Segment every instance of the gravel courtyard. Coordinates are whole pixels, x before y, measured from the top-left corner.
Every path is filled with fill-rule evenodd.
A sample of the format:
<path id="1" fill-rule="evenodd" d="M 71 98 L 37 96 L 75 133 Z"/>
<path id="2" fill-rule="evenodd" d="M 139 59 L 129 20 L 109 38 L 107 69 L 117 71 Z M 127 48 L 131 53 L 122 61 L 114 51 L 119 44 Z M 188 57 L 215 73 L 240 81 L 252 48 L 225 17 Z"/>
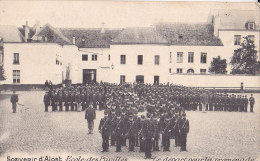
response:
<path id="1" fill-rule="evenodd" d="M 54 157 L 63 156 L 84 157 L 84 158 L 105 156 L 105 157 L 114 159 L 117 157 L 125 158 L 128 160 L 143 160 L 144 153 L 139 153 L 139 148 L 136 149 L 136 152 L 128 152 L 128 147 L 123 147 L 121 153 L 115 153 L 115 147 L 110 147 L 110 153 L 101 153 L 102 148 L 101 145 L 102 140 L 100 134 L 97 129 L 100 119 L 103 115 L 103 111 L 97 111 L 97 118 L 95 121 L 94 135 L 88 135 L 87 123 L 84 117 L 84 112 L 44 112 L 43 98 L 44 92 L 18 92 L 20 103 L 26 106 L 18 106 L 17 114 L 13 114 L 9 97 L 5 94 L 0 94 L 0 109 L 1 116 L 0 119 L 0 161 L 6 161 L 7 156 L 16 157 L 36 157 L 48 155 Z M 187 146 L 188 152 L 180 152 L 178 148 L 173 147 L 173 140 L 171 140 L 171 152 L 153 152 L 154 160 L 162 159 L 177 158 L 200 158 L 225 159 L 245 159 L 249 158 L 256 160 L 260 160 L 259 152 L 260 144 L 260 112 L 259 108 L 260 94 L 255 94 L 256 104 L 255 103 L 254 113 L 236 112 L 210 112 L 204 113 L 197 111 L 187 112 L 187 117 L 190 122 L 190 132 L 188 136 Z M 67 159 L 63 157 L 63 161 Z"/>

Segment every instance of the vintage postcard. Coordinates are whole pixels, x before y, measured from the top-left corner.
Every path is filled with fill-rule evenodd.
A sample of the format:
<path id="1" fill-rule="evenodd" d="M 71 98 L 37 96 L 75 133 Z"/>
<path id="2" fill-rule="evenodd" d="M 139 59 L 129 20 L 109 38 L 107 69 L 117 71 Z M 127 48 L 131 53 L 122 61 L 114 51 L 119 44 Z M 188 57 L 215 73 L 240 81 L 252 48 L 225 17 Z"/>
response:
<path id="1" fill-rule="evenodd" d="M 0 161 L 124 161 L 141 160 L 164 161 L 260 161 L 260 132 L 260 7 L 259 3 L 189 2 L 107 1 L 0 1 Z"/>

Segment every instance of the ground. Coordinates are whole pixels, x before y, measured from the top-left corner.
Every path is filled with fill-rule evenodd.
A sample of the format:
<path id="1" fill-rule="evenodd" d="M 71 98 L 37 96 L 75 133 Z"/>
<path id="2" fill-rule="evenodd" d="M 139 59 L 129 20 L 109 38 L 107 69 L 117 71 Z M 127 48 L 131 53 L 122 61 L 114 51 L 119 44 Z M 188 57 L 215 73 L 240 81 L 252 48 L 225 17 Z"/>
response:
<path id="1" fill-rule="evenodd" d="M 38 157 L 47 155 L 53 157 L 62 156 L 64 161 L 67 156 L 87 158 L 92 157 L 92 158 L 104 156 L 111 159 L 116 159 L 116 157 L 127 158 L 127 160 L 143 160 L 144 153 L 134 152 L 128 152 L 127 147 L 123 147 L 121 153 L 115 153 L 115 147 L 110 147 L 110 153 L 101 153 L 101 136 L 97 129 L 100 119 L 103 115 L 103 111 L 97 111 L 97 118 L 95 121 L 94 135 L 88 135 L 87 123 L 84 117 L 84 112 L 44 112 L 43 98 L 44 92 L 40 91 L 32 91 L 30 92 L 19 92 L 19 103 L 26 105 L 24 106 L 19 106 L 16 114 L 12 113 L 10 101 L 10 95 L 6 94 L 0 94 L 0 110 L 1 114 L 0 123 L 0 161 L 7 161 L 7 156 L 14 157 Z M 254 160 L 260 160 L 259 152 L 260 138 L 259 116 L 260 112 L 259 108 L 260 94 L 255 94 L 256 102 L 254 113 L 246 112 L 210 112 L 204 113 L 197 111 L 187 111 L 187 117 L 190 122 L 190 131 L 188 135 L 187 148 L 189 152 L 180 152 L 178 148 L 173 147 L 173 140 L 171 140 L 171 152 L 153 152 L 154 160 L 164 160 L 172 158 L 195 158 L 230 159 L 254 158 Z M 137 147 L 136 151 L 140 150 Z"/>

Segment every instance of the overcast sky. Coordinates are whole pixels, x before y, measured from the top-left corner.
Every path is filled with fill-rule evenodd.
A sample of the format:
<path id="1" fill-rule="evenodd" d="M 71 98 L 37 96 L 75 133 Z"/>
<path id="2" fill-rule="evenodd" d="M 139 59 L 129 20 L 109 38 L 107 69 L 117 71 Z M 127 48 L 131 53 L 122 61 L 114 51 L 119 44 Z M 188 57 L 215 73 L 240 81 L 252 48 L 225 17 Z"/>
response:
<path id="1" fill-rule="evenodd" d="M 109 2 L 101 1 L 96 2 L 86 1 L 78 1 L 74 2 L 70 1 L 56 1 L 52 2 L 40 1 L 35 2 L 31 1 L 25 1 L 21 2 L 17 1 L 0 1 L 0 25 L 12 25 L 21 26 L 28 20 L 30 26 L 34 25 L 37 19 L 39 20 L 41 26 L 48 23 L 55 27 L 68 27 L 89 28 L 101 27 L 101 23 L 104 22 L 106 27 L 113 28 L 148 26 L 160 22 L 206 22 L 210 10 L 215 9 L 232 9 L 253 10 L 260 9 L 253 3 L 217 3 L 195 2 L 191 3 L 183 2 L 132 2 L 107 1 Z"/>

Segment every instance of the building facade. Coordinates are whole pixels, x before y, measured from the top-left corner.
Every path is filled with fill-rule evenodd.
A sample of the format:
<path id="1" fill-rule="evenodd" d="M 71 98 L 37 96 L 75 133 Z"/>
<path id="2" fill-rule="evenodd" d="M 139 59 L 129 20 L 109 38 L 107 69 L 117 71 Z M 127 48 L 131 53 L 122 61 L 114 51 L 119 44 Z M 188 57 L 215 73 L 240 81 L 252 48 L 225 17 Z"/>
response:
<path id="1" fill-rule="evenodd" d="M 82 83 L 86 83 L 91 81 L 116 83 L 133 82 L 141 82 L 155 84 L 171 82 L 178 75 L 186 75 L 209 74 L 208 70 L 211 65 L 211 61 L 218 56 L 226 59 L 229 64 L 233 52 L 239 47 L 243 41 L 243 37 L 247 36 L 254 41 L 259 56 L 260 37 L 259 12 L 255 11 L 218 10 L 211 13 L 207 23 L 190 24 L 182 23 L 171 23 L 155 24 L 150 27 L 115 29 L 100 28 L 90 29 L 64 28 L 56 28 L 48 24 L 40 28 L 38 23 L 33 27 L 29 27 L 27 23 L 23 28 L 19 28 L 9 27 L 8 32 L 12 35 L 11 39 L 6 34 L 7 27 L 0 27 L 0 36 L 2 39 L 2 44 L 0 47 L 1 60 L 5 70 L 6 80 L 0 82 L 2 84 L 41 84 L 50 79 L 55 84 L 59 84 L 66 79 L 71 80 L 73 84 Z M 231 66 L 228 64 L 227 70 L 230 72 Z"/>

